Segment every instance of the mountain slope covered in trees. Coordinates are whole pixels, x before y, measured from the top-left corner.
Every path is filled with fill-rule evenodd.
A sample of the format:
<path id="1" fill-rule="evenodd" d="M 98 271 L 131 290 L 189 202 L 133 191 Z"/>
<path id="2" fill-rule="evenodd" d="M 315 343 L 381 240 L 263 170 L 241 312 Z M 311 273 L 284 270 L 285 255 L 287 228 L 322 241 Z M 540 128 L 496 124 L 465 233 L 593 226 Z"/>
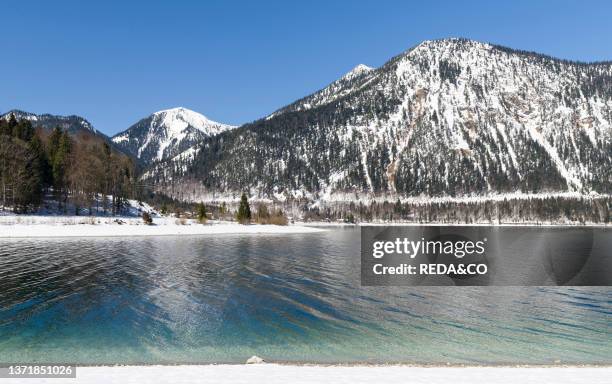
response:
<path id="1" fill-rule="evenodd" d="M 7 119 L 0 119 L 0 208 L 4 210 L 9 209 L 18 213 L 35 211 L 42 205 L 53 204 L 57 213 L 68 213 L 73 214 L 92 213 L 93 209 L 114 214 L 121 211 L 127 198 L 138 198 L 139 189 L 137 185 L 136 170 L 132 159 L 111 147 L 104 136 L 97 135 L 86 129 L 64 129 L 59 125 L 51 129 L 41 125 L 33 126 L 40 120 L 24 118 L 18 119 L 11 113 Z M 68 205 L 72 208 L 72 212 L 68 212 Z"/>
<path id="2" fill-rule="evenodd" d="M 38 114 L 15 109 L 0 115 L 0 120 L 9 121 L 12 115 L 19 122 L 28 120 L 32 127 L 38 130 L 42 130 L 42 133 L 49 134 L 53 129 L 58 128 L 67 133 L 75 140 L 93 140 L 99 142 L 106 142 L 112 148 L 125 154 L 127 154 L 112 142 L 110 137 L 99 131 L 86 119 L 77 115 L 70 115 L 66 116 L 49 114 L 48 113 Z"/>
<path id="3" fill-rule="evenodd" d="M 82 117 L 74 115 L 66 116 L 47 114 L 37 114 L 20 110 L 12 110 L 8 112 L 0 115 L 0 119 L 8 121 L 13 114 L 17 121 L 26 120 L 30 122 L 35 127 L 43 128 L 50 131 L 56 127 L 58 127 L 71 134 L 83 132 L 88 132 L 105 137 L 105 135 L 95 129 L 91 123 Z"/>
<path id="4" fill-rule="evenodd" d="M 179 165 L 174 162 L 157 165 L 144 176 L 176 196 L 184 194 L 196 199 L 213 194 L 238 194 L 246 189 L 254 196 L 276 199 L 305 197 L 314 201 L 353 200 L 383 195 L 395 198 L 486 195 L 509 193 L 612 193 L 612 63 L 577 63 L 464 39 L 446 39 L 424 42 L 392 59 L 378 69 L 359 68 L 326 88 L 253 123 L 204 139 L 196 154 Z"/>

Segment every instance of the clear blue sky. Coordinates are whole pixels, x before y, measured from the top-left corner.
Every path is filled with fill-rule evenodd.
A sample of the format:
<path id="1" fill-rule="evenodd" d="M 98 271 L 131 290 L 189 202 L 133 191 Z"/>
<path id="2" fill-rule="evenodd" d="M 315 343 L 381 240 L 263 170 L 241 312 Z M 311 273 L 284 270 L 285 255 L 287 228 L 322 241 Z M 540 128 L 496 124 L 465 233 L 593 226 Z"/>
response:
<path id="1" fill-rule="evenodd" d="M 465 37 L 548 54 L 563 58 L 586 61 L 612 59 L 612 2 L 560 1 L 418 1 L 240 1 L 22 1 L 2 1 L 0 12 L 0 41 L 3 53 L 0 60 L 0 112 L 17 108 L 38 113 L 77 114 L 86 117 L 99 129 L 110 135 L 121 131 L 139 119 L 157 110 L 178 106 L 190 108 L 218 121 L 235 124 L 251 121 L 325 86 L 359 63 L 378 67 L 393 56 L 427 39 L 450 37 Z"/>

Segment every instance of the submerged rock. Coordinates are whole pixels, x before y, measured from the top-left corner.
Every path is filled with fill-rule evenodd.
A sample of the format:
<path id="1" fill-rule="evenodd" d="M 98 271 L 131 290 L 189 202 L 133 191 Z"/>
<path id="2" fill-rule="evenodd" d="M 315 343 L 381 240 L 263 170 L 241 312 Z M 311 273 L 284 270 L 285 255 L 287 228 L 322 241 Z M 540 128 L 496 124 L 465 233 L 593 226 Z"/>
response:
<path id="1" fill-rule="evenodd" d="M 251 357 L 246 361 L 246 364 L 259 364 L 264 363 L 264 360 L 261 358 L 255 355 Z"/>

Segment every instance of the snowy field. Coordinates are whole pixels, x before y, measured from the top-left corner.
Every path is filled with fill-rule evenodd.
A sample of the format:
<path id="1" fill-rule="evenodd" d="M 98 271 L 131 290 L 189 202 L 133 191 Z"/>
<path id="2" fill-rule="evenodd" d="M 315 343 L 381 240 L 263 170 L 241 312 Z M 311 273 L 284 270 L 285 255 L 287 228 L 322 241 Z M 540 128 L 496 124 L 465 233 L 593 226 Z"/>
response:
<path id="1" fill-rule="evenodd" d="M 217 384 L 232 383 L 252 384 L 257 383 L 277 384 L 330 383 L 370 384 L 374 383 L 457 384 L 489 383 L 496 384 L 539 384 L 543 383 L 568 384 L 581 383 L 598 384 L 611 383 L 612 368 L 578 367 L 556 367 L 552 368 L 540 367 L 440 367 L 384 366 L 300 366 L 268 364 L 258 365 L 215 365 L 157 366 L 77 367 L 76 379 L 1 379 L 1 383 L 33 383 L 65 384 L 86 383 L 122 384 L 135 383 L 213 383 Z"/>
<path id="2" fill-rule="evenodd" d="M 220 234 L 276 234 L 309 233 L 320 232 L 324 229 L 295 225 L 282 226 L 274 225 L 243 225 L 233 222 L 210 221 L 204 224 L 200 224 L 193 220 L 161 217 L 153 218 L 153 225 L 145 225 L 141 218 L 133 217 L 98 217 L 76 216 L 38 216 L 16 215 L 5 215 L 0 217 L 0 238 L 66 237 L 104 237 L 129 236 L 193 235 Z"/>

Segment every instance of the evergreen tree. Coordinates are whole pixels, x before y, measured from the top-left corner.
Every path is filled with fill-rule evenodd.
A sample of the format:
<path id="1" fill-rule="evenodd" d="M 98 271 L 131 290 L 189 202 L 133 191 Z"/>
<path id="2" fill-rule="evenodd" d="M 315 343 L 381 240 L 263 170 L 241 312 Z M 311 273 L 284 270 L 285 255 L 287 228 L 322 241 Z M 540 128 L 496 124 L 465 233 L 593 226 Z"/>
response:
<path id="1" fill-rule="evenodd" d="M 197 218 L 200 223 L 205 223 L 207 220 L 206 212 L 206 208 L 203 202 L 201 202 L 197 205 L 196 209 L 196 212 Z"/>
<path id="2" fill-rule="evenodd" d="M 43 143 L 38 135 L 33 135 L 29 142 L 30 150 L 35 159 L 35 167 L 38 172 L 40 180 L 39 181 L 42 190 L 52 184 L 52 177 L 50 165 L 44 147 Z"/>
<path id="3" fill-rule="evenodd" d="M 21 140 L 11 137 L 3 137 L 0 141 L 0 186 L 2 189 L 2 206 L 11 205 L 17 213 L 25 212 L 39 204 L 41 196 L 41 190 L 40 179 L 35 164 L 35 158 L 31 152 L 27 144 Z"/>
<path id="4" fill-rule="evenodd" d="M 58 149 L 60 140 L 62 135 L 62 131 L 60 127 L 56 126 L 52 131 L 48 139 L 48 156 L 52 163 Z"/>
<path id="5" fill-rule="evenodd" d="M 68 197 L 67 182 L 67 169 L 70 163 L 69 158 L 72 146 L 71 139 L 67 132 L 62 132 L 52 161 L 52 170 L 54 191 L 60 203 L 60 207 L 66 203 Z"/>
<path id="6" fill-rule="evenodd" d="M 8 126 L 10 133 L 16 127 L 18 123 L 14 114 L 15 113 L 11 113 L 10 117 L 9 115 Z"/>
<path id="7" fill-rule="evenodd" d="M 10 135 L 9 127 L 8 126 L 8 122 L 4 119 L 0 119 L 0 135 Z"/>
<path id="8" fill-rule="evenodd" d="M 251 218 L 251 214 L 250 207 L 247 196 L 244 192 L 241 197 L 241 199 L 239 207 L 237 214 L 237 219 L 240 223 L 245 224 L 250 223 Z"/>
<path id="9" fill-rule="evenodd" d="M 34 130 L 30 121 L 26 120 L 22 120 L 16 123 L 10 121 L 8 126 L 12 127 L 11 132 L 12 136 L 19 139 L 27 142 L 31 139 L 34 134 Z M 14 114 L 10 116 L 14 118 Z"/>

